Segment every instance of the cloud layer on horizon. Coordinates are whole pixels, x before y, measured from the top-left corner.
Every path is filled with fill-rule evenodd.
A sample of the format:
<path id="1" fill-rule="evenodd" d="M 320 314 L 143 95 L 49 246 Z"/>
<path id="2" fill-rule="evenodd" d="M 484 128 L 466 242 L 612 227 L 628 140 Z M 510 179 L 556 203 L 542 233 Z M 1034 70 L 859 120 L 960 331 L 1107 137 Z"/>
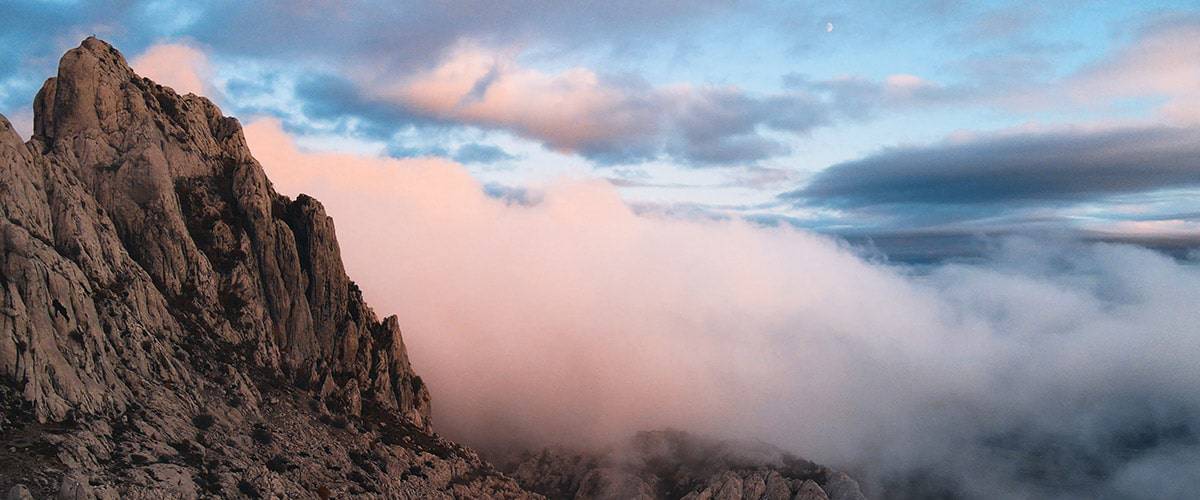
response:
<path id="1" fill-rule="evenodd" d="M 889 148 L 865 158 L 832 166 L 818 173 L 806 186 L 783 196 L 803 202 L 853 208 L 886 205 L 954 205 L 995 204 L 1006 206 L 1052 202 L 1075 202 L 1122 194 L 1200 187 L 1200 128 L 1140 127 L 1103 130 L 1073 130 L 1011 133 L 942 143 L 923 147 Z"/>

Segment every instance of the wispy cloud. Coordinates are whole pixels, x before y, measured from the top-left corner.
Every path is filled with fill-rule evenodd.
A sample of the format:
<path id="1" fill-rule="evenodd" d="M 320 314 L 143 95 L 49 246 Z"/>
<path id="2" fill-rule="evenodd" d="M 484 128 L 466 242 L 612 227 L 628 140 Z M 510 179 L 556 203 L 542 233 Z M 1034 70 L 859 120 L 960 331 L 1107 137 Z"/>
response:
<path id="1" fill-rule="evenodd" d="M 1200 42 L 1200 16 L 1183 15 L 1160 19 L 1145 26 L 1131 43 L 1116 50 L 1107 57 L 1082 69 L 1062 83 L 1076 101 L 1115 100 L 1143 97 L 1158 97 L 1166 99 L 1160 111 L 1175 121 L 1200 124 Z"/>

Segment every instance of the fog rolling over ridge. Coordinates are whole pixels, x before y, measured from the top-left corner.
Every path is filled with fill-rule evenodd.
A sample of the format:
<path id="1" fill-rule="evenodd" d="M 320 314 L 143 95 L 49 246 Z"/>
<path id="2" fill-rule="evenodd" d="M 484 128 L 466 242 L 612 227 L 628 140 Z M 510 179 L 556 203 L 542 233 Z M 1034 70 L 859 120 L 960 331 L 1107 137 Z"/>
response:
<path id="1" fill-rule="evenodd" d="M 246 127 L 247 140 L 280 192 L 316 195 L 335 219 L 348 269 L 375 307 L 399 313 L 415 365 L 438 397 L 433 412 L 442 432 L 481 448 L 610 445 L 640 430 L 670 427 L 729 437 L 763 440 L 817 461 L 860 469 L 863 482 L 877 493 L 1029 498 L 1179 498 L 1200 490 L 1200 266 L 1134 246 L 1023 238 L 1004 239 L 981 263 L 936 265 L 921 272 L 870 262 L 832 239 L 792 229 L 759 227 L 742 221 L 698 221 L 632 212 L 608 183 L 565 181 L 547 186 L 530 200 L 494 199 L 458 164 L 430 159 L 397 160 L 298 150 L 276 121 L 259 120 Z"/>

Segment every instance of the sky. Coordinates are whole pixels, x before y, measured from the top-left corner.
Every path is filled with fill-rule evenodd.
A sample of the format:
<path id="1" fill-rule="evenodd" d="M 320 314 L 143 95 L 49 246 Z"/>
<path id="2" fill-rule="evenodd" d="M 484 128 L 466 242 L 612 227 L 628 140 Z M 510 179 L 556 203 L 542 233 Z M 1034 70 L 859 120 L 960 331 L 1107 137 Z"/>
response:
<path id="1" fill-rule="evenodd" d="M 443 158 L 463 165 L 496 196 L 529 195 L 560 179 L 603 179 L 637 210 L 798 226 L 879 244 L 898 253 L 915 244 L 917 255 L 947 248 L 945 238 L 1033 232 L 1192 246 L 1200 227 L 1200 9 L 1191 1 L 948 2 L 944 0 L 881 2 L 589 2 L 154 2 L 3 1 L 0 6 L 9 22 L 0 31 L 0 111 L 28 135 L 31 99 L 62 53 L 92 33 L 119 47 L 140 71 L 179 90 L 205 94 L 243 122 L 274 117 L 305 149 L 404 158 Z"/>

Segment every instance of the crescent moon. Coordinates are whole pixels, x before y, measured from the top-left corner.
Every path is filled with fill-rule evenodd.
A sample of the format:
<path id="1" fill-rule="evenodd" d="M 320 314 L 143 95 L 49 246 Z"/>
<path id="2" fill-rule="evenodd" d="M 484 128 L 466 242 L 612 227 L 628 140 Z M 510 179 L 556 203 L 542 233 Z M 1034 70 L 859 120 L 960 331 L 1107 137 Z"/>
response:
<path id="1" fill-rule="evenodd" d="M 834 30 L 834 26 L 833 23 L 829 22 L 827 22 L 826 27 L 826 33 L 831 32 Z"/>

